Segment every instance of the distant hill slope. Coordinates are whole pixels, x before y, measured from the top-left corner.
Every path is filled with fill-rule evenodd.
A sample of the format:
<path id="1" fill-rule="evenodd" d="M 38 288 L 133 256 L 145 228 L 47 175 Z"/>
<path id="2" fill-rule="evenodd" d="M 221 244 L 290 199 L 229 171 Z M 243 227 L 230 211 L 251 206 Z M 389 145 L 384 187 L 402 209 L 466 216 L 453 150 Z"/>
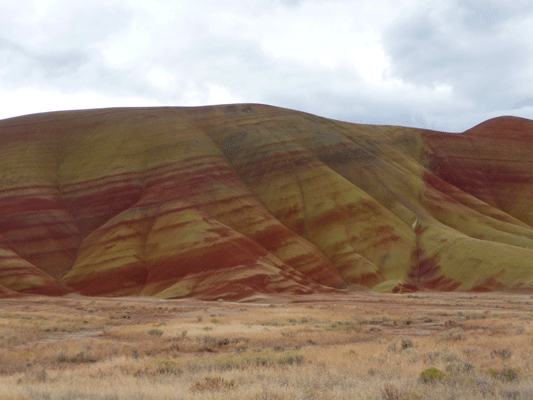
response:
<path id="1" fill-rule="evenodd" d="M 220 298 L 250 300 L 261 294 L 297 294 L 334 292 L 340 288 L 373 288 L 381 291 L 434 290 L 485 291 L 490 290 L 533 291 L 533 121 L 507 117 L 490 120 L 459 135 L 399 127 L 350 124 L 265 105 L 249 104 L 192 108 L 144 108 L 92 110 L 39 114 L 0 121 L 0 296 L 28 293 L 58 295 L 73 291 L 86 295 Z"/>

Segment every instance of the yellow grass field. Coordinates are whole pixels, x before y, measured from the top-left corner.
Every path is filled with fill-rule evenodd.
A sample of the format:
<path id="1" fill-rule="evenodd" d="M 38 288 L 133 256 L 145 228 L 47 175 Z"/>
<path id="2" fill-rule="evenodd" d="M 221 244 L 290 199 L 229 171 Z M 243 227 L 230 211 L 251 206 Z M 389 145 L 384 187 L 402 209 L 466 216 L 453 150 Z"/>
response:
<path id="1" fill-rule="evenodd" d="M 195 300 L 162 300 L 142 298 L 30 297 L 0 300 L 0 400 L 127 400 L 252 399 L 256 400 L 331 399 L 413 400 L 420 399 L 533 399 L 533 299 L 530 295 L 453 293 L 382 294 L 371 292 L 357 292 L 345 295 L 262 299 L 254 303 L 206 302 Z"/>

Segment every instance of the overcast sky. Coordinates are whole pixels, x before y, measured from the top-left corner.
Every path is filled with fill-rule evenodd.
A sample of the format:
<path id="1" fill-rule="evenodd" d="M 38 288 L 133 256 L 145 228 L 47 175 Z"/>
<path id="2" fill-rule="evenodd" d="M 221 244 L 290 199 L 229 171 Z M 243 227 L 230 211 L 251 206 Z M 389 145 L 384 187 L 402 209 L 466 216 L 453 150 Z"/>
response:
<path id="1" fill-rule="evenodd" d="M 71 109 L 123 106 L 187 106 L 249 102 L 275 105 L 351 122 L 403 125 L 459 132 L 495 116 L 514 115 L 533 119 L 533 2 L 528 0 L 111 0 L 0 0 L 0 119 L 37 112 Z"/>

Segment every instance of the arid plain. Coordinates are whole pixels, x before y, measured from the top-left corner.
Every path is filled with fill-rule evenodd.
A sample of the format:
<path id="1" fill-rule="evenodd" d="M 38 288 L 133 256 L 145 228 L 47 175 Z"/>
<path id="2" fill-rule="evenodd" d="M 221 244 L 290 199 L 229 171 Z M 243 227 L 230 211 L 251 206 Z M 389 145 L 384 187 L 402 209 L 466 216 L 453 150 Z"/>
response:
<path id="1" fill-rule="evenodd" d="M 345 294 L 263 298 L 255 303 L 209 302 L 191 299 L 161 300 L 146 298 L 90 298 L 78 296 L 56 297 L 33 296 L 0 300 L 0 398 L 8 400 L 48 399 L 53 400 L 80 399 L 133 400 L 156 399 L 325 399 L 533 399 L 533 298 L 529 295 L 420 292 L 407 294 L 386 294 L 364 291 Z"/>

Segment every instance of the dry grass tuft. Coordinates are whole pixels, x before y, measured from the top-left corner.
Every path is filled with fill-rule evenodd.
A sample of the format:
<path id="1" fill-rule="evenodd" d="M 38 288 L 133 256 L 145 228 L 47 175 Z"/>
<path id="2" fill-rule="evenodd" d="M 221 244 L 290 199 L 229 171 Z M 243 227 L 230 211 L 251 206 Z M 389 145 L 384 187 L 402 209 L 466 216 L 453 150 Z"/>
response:
<path id="1" fill-rule="evenodd" d="M 217 377 L 206 377 L 204 380 L 196 382 L 192 385 L 190 389 L 192 392 L 211 391 L 216 391 L 234 389 L 235 387 L 235 381 L 233 380 L 229 381 L 219 376 Z"/>
<path id="2" fill-rule="evenodd" d="M 390 384 L 386 384 L 381 391 L 381 396 L 382 400 L 400 400 L 401 396 L 401 391 L 395 386 Z"/>

